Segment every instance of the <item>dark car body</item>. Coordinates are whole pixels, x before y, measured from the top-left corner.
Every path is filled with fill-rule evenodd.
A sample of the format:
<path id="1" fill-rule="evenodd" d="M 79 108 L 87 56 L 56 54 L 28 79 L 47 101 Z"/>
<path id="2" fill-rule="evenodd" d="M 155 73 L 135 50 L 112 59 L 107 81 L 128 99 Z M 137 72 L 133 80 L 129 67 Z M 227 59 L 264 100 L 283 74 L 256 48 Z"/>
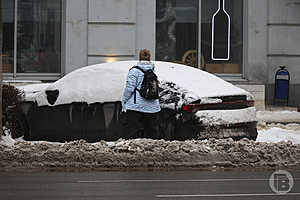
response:
<path id="1" fill-rule="evenodd" d="M 40 90 L 31 91 L 32 98 L 25 100 L 22 106 L 28 129 L 25 135 L 25 139 L 30 140 L 67 141 L 83 139 L 89 142 L 95 142 L 101 140 L 105 140 L 109 141 L 116 140 L 122 137 L 122 133 L 121 124 L 124 119 L 124 115 L 121 111 L 120 95 L 125 83 L 127 71 L 135 62 L 134 61 L 118 62 L 120 66 L 127 66 L 121 73 L 120 87 L 117 92 L 118 98 L 113 97 L 105 99 L 101 98 L 101 94 L 108 91 L 96 91 L 100 97 L 92 102 L 88 98 L 79 96 L 74 88 L 75 93 L 65 93 L 68 87 L 64 86 L 75 78 L 77 73 L 80 78 L 80 71 L 74 73 L 70 77 L 68 81 L 50 84 Z M 237 89 L 238 92 L 232 94 L 229 92 L 223 95 L 206 97 L 191 96 L 187 90 L 179 86 L 172 78 L 161 79 L 160 92 L 160 102 L 162 109 L 159 113 L 159 126 L 160 138 L 168 140 L 203 139 L 212 138 L 226 138 L 230 137 L 236 139 L 246 137 L 250 139 L 255 139 L 257 135 L 256 126 L 256 121 L 253 117 L 242 120 L 235 120 L 226 122 L 226 116 L 221 123 L 217 122 L 207 123 L 205 117 L 200 117 L 206 115 L 212 119 L 220 113 L 245 113 L 240 116 L 244 116 L 248 113 L 255 114 L 254 102 L 247 92 Z M 161 62 L 156 62 L 158 69 L 158 76 L 163 76 L 166 72 L 159 71 L 162 67 L 170 67 L 170 71 L 175 67 L 190 69 L 190 67 L 171 63 Z M 110 64 L 106 63 L 95 66 L 88 66 L 87 69 L 102 68 Z M 189 77 L 175 77 L 174 79 L 183 79 Z M 227 85 L 227 87 L 232 87 L 234 90 L 234 86 Z M 77 98 L 85 98 L 85 101 Z M 143 137 L 142 131 L 139 136 Z M 67 97 L 62 98 L 63 94 Z M 191 71 L 194 73 L 199 71 Z"/>

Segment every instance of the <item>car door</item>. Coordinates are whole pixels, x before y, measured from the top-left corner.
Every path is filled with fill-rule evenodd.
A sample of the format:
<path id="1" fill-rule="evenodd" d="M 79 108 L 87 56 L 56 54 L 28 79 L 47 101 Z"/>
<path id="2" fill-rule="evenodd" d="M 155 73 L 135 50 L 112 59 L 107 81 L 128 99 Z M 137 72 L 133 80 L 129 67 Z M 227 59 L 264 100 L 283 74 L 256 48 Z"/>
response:
<path id="1" fill-rule="evenodd" d="M 106 130 L 105 139 L 109 141 L 119 139 L 121 136 L 121 123 L 122 119 L 121 110 L 121 102 L 109 102 L 103 104 L 103 108 L 105 120 L 105 124 Z"/>

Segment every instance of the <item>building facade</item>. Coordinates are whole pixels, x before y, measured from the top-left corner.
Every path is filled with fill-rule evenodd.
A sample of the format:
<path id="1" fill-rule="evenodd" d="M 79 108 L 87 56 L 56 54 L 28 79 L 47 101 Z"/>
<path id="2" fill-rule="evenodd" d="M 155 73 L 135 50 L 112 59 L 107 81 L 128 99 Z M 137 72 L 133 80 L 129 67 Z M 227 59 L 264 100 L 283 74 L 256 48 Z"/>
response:
<path id="1" fill-rule="evenodd" d="M 139 50 L 145 48 L 151 51 L 152 59 L 181 63 L 202 69 L 215 74 L 254 93 L 258 101 L 265 101 L 269 104 L 273 102 L 274 80 L 275 73 L 280 65 L 285 65 L 291 74 L 289 104 L 300 107 L 300 79 L 296 79 L 300 74 L 300 14 L 300 0 L 1 0 L 1 9 L 3 32 L 2 63 L 5 80 L 32 80 L 53 81 L 78 68 L 92 64 L 125 60 L 137 60 Z"/>

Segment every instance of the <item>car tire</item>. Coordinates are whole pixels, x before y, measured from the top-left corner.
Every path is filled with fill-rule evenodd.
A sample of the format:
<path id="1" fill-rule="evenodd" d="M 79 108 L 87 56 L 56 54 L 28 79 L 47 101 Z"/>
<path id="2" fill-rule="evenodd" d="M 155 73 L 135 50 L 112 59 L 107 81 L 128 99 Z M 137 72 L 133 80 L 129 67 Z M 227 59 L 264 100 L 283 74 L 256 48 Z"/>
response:
<path id="1" fill-rule="evenodd" d="M 159 114 L 159 118 L 158 116 L 159 122 L 159 130 L 160 138 L 167 140 L 174 140 L 176 127 L 176 113 L 174 110 L 168 109 L 162 109 Z"/>
<path id="2" fill-rule="evenodd" d="M 9 129 L 11 129 L 12 138 L 18 138 L 22 136 L 24 136 L 24 139 L 27 140 L 30 138 L 29 132 L 29 128 L 27 123 L 26 118 L 23 113 L 22 113 L 18 111 L 14 111 L 8 114 L 8 123 Z"/>

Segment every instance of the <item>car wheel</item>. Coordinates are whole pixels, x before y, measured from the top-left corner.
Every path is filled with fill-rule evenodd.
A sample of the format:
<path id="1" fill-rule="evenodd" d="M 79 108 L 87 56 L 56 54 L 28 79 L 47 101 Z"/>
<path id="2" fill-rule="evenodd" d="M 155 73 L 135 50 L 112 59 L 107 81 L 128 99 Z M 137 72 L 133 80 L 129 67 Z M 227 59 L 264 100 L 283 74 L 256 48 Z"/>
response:
<path id="1" fill-rule="evenodd" d="M 176 113 L 174 110 L 168 109 L 162 109 L 159 114 L 159 128 L 160 138 L 162 138 L 168 140 L 174 140 L 176 121 Z"/>
<path id="2" fill-rule="evenodd" d="M 21 113 L 18 111 L 14 111 L 8 114 L 8 118 L 7 122 L 8 124 L 8 128 L 10 129 L 12 136 L 12 138 L 17 138 L 23 136 L 24 136 L 24 139 L 29 139 L 29 130 L 27 122 L 25 117 L 23 113 Z"/>

